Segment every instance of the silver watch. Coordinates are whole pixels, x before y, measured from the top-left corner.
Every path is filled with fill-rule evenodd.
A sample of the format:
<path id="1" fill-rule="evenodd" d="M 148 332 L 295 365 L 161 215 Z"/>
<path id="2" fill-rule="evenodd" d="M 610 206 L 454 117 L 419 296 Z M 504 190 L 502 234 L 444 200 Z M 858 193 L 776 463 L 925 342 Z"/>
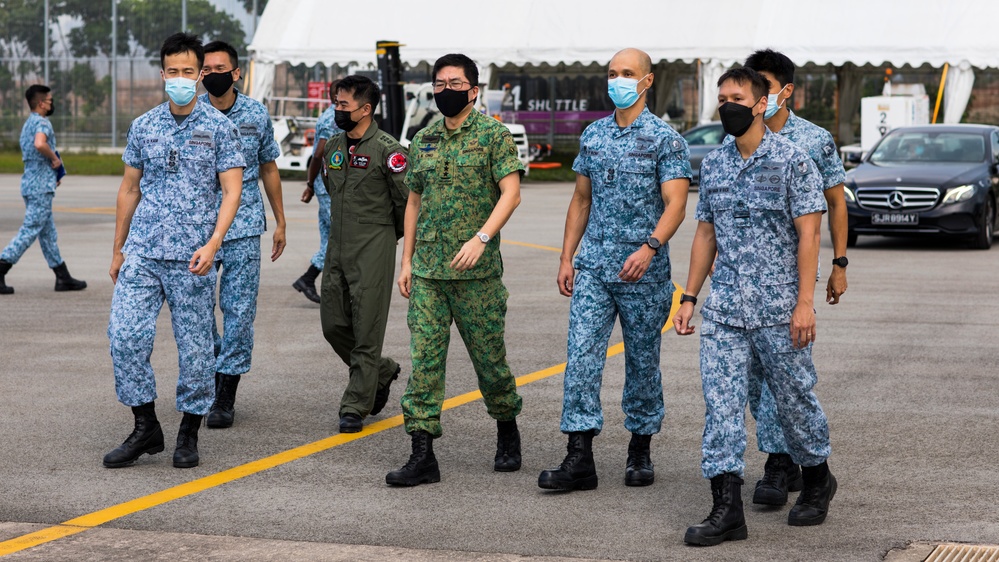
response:
<path id="1" fill-rule="evenodd" d="M 483 244 L 488 243 L 490 240 L 490 236 L 487 234 L 483 232 L 480 231 L 476 233 L 476 235 Z"/>

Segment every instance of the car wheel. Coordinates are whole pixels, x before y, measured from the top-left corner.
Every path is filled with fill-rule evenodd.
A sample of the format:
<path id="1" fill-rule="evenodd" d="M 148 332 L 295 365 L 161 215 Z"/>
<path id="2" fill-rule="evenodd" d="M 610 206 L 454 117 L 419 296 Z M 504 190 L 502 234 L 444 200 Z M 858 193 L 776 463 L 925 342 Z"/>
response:
<path id="1" fill-rule="evenodd" d="M 856 246 L 858 238 L 858 234 L 854 231 L 848 231 L 847 242 L 847 247 L 851 248 Z"/>
<path id="2" fill-rule="evenodd" d="M 991 198 L 987 198 L 985 208 L 982 217 L 978 226 L 978 233 L 974 238 L 970 246 L 975 249 L 989 249 L 992 244 L 994 234 L 995 212 L 994 204 Z"/>

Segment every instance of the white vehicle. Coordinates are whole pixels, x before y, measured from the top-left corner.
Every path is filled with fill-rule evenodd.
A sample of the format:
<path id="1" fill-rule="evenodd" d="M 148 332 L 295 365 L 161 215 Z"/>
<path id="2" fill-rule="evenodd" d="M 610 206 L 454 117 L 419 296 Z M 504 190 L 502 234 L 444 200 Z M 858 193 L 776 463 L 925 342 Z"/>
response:
<path id="1" fill-rule="evenodd" d="M 431 82 L 423 84 L 405 84 L 405 93 L 408 101 L 402 127 L 403 133 L 399 143 L 408 149 L 417 132 L 421 129 L 442 118 L 433 98 L 433 90 Z M 529 169 L 529 145 L 525 127 L 519 124 L 511 123 L 503 123 L 511 133 L 518 149 L 518 158 L 524 166 L 526 176 Z M 477 110 L 486 115 L 491 115 L 498 118 L 501 102 L 504 92 L 486 90 L 482 89 L 476 106 Z"/>
<path id="2" fill-rule="evenodd" d="M 313 154 L 317 118 L 300 115 L 293 116 L 288 114 L 289 105 L 296 106 L 300 105 L 301 113 L 311 113 L 307 108 L 308 103 L 318 103 L 320 108 L 325 109 L 329 104 L 328 100 L 301 98 L 274 97 L 267 99 L 268 108 L 272 110 L 271 115 L 275 139 L 281 151 L 281 155 L 275 160 L 279 170 L 286 170 L 307 171 Z"/>

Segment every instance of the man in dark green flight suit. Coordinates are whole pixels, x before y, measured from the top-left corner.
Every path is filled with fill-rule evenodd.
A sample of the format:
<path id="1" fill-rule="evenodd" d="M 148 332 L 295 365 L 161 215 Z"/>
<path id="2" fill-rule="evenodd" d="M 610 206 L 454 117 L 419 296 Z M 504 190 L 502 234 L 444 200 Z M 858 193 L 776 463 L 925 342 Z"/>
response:
<path id="1" fill-rule="evenodd" d="M 400 368 L 397 362 L 381 355 L 392 289 L 397 240 L 401 236 L 408 191 L 404 182 L 408 162 L 406 152 L 393 137 L 379 129 L 371 118 L 381 97 L 378 86 L 364 76 L 348 76 L 338 83 L 334 100 L 336 125 L 343 131 L 327 141 L 323 155 L 323 180 L 331 198 L 331 227 L 321 286 L 321 319 L 324 335 L 336 353 L 349 367 L 349 380 L 341 401 L 339 429 L 342 433 L 360 432 L 364 416 L 380 413 L 387 402 L 390 385 L 398 376 Z"/>

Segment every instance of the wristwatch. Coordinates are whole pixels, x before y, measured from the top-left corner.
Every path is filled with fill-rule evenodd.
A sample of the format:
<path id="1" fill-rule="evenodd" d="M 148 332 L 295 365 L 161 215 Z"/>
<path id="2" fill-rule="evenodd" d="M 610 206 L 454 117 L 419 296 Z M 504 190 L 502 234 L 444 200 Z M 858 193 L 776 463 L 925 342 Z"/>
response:
<path id="1" fill-rule="evenodd" d="M 658 239 L 651 235 L 645 243 L 657 253 L 659 248 L 661 247 L 661 243 Z"/>
<path id="2" fill-rule="evenodd" d="M 698 299 L 694 296 L 683 294 L 680 298 L 680 303 L 682 304 L 688 302 L 692 303 L 692 304 L 696 305 Z"/>
<path id="3" fill-rule="evenodd" d="M 832 261 L 833 265 L 835 265 L 844 268 L 846 268 L 849 262 L 846 256 L 836 258 Z"/>
<path id="4" fill-rule="evenodd" d="M 480 231 L 476 233 L 476 235 L 483 244 L 488 243 L 490 240 L 490 236 L 487 234 L 483 232 Z"/>

